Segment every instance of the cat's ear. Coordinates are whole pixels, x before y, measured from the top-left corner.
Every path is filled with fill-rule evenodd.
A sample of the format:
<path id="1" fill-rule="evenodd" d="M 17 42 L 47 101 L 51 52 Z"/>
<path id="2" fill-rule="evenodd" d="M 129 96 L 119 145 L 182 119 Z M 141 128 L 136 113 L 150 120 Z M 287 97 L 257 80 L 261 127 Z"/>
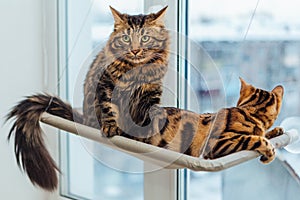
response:
<path id="1" fill-rule="evenodd" d="M 272 91 L 274 93 L 279 97 L 282 97 L 283 96 L 284 90 L 283 86 L 279 85 L 275 87 Z"/>
<path id="2" fill-rule="evenodd" d="M 114 19 L 114 21 L 115 29 L 124 24 L 124 20 L 123 17 L 124 15 L 120 13 L 120 12 L 113 8 L 114 7 L 109 6 Z"/>
<path id="3" fill-rule="evenodd" d="M 252 95 L 255 90 L 255 88 L 251 85 L 249 84 L 240 77 L 240 79 L 239 77 L 241 83 L 240 96 L 238 101 L 237 106 L 241 105 L 244 101 L 249 95 Z"/>
<path id="4" fill-rule="evenodd" d="M 250 87 L 252 86 L 249 84 L 244 80 L 240 77 L 239 78 L 241 83 L 241 87 L 240 92 L 241 94 L 244 90 L 245 91 Z"/>
<path id="5" fill-rule="evenodd" d="M 156 13 L 154 15 L 154 19 L 151 21 L 154 22 L 157 24 L 162 24 L 163 26 L 164 22 L 164 18 L 166 13 L 166 11 L 168 7 L 167 5 L 166 7 L 165 7 Z"/>

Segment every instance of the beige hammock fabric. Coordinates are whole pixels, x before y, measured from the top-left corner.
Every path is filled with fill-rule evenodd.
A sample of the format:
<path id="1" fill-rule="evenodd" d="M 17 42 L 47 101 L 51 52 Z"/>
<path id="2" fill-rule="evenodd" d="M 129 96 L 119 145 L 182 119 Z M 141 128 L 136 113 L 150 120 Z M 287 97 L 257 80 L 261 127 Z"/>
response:
<path id="1" fill-rule="evenodd" d="M 209 160 L 206 159 L 193 157 L 151 145 L 136 141 L 120 136 L 115 136 L 109 139 L 102 136 L 99 130 L 52 115 L 44 112 L 40 120 L 44 123 L 63 130 L 100 143 L 114 149 L 120 150 L 145 161 L 170 169 L 176 169 L 187 168 L 196 171 L 220 171 L 258 157 L 259 153 L 252 151 L 242 151 L 223 157 L 217 159 Z M 286 133 L 278 137 L 271 139 L 271 141 L 275 148 L 281 148 L 293 142 L 297 137 L 291 133 L 287 132 Z"/>

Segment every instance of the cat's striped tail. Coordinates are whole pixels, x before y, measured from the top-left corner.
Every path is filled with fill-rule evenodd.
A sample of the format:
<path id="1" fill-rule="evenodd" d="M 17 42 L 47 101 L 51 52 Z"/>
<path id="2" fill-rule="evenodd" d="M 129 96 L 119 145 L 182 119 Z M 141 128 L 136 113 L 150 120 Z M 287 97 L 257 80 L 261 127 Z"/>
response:
<path id="1" fill-rule="evenodd" d="M 14 135 L 14 147 L 17 163 L 27 174 L 32 183 L 39 186 L 45 190 L 52 191 L 56 189 L 58 184 L 57 171 L 59 171 L 57 166 L 47 150 L 44 142 L 43 135 L 39 122 L 42 113 L 46 111 L 51 114 L 70 120 L 78 122 L 82 122 L 82 115 L 72 109 L 72 107 L 57 97 L 52 96 L 45 94 L 36 94 L 38 95 L 29 96 L 15 106 L 7 116 L 7 120 L 14 118 L 13 125 L 9 132 L 8 139 L 11 139 Z"/>

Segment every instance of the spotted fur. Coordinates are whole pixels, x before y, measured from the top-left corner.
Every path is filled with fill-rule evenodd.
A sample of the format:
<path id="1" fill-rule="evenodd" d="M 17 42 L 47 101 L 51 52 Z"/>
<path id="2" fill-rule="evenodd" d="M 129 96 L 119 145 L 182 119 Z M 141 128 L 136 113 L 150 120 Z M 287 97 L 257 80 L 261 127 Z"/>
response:
<path id="1" fill-rule="evenodd" d="M 43 140 L 39 123 L 40 115 L 45 112 L 100 129 L 102 134 L 107 137 L 119 135 L 150 144 L 196 157 L 203 156 L 210 159 L 217 158 L 235 152 L 243 150 L 253 150 L 258 152 L 262 155 L 261 160 L 266 163 L 274 160 L 274 149 L 268 139 L 282 134 L 282 128 L 276 128 L 269 132 L 266 131 L 272 126 L 280 111 L 283 92 L 282 86 L 277 86 L 270 92 L 255 88 L 241 79 L 241 85 L 240 98 L 236 107 L 222 109 L 216 113 L 199 114 L 176 108 L 159 106 L 162 93 L 162 82 L 168 66 L 170 37 L 164 25 L 163 20 L 166 8 L 156 13 L 147 15 L 132 15 L 122 14 L 111 7 L 115 22 L 114 29 L 106 45 L 101 52 L 97 55 L 88 72 L 85 80 L 84 91 L 83 114 L 81 115 L 72 109 L 71 106 L 57 98 L 49 95 L 40 94 L 28 97 L 13 108 L 7 119 L 16 118 L 8 138 L 15 136 L 15 150 L 18 163 L 27 173 L 32 182 L 47 190 L 53 191 L 57 186 L 56 166 L 46 149 Z"/>

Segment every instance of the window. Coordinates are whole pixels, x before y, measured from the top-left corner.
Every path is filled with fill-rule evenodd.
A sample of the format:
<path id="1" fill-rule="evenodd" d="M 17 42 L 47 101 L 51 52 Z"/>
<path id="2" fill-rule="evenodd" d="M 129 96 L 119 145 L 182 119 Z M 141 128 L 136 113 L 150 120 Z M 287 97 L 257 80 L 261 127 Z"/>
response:
<path id="1" fill-rule="evenodd" d="M 163 101 L 165 105 L 177 106 L 201 113 L 206 112 L 213 112 L 223 107 L 234 106 L 239 94 L 239 76 L 259 87 L 270 89 L 276 84 L 283 84 L 285 88 L 285 101 L 277 125 L 290 116 L 299 116 L 300 99 L 300 75 L 300 45 L 299 41 L 300 31 L 299 15 L 297 1 L 290 0 L 284 3 L 278 0 L 240 2 L 236 0 L 225 1 L 227 2 L 195 0 L 186 1 L 180 0 L 151 1 L 133 0 L 128 1 L 116 0 L 106 2 L 98 0 L 89 1 L 83 0 L 75 1 L 59 1 L 60 56 L 64 61 L 60 68 L 60 95 L 65 97 L 76 107 L 81 107 L 83 96 L 82 86 L 86 72 L 94 54 L 101 49 L 112 29 L 113 22 L 109 9 L 109 4 L 121 11 L 132 14 L 137 13 L 146 13 L 157 10 L 163 6 L 168 5 L 167 24 L 171 31 L 173 53 L 170 63 L 170 73 L 166 81 L 166 94 Z M 299 156 L 288 153 L 284 150 L 280 151 L 280 158 L 267 166 L 263 166 L 255 160 L 222 172 L 213 173 L 209 172 L 193 172 L 186 170 L 163 170 L 124 154 L 83 139 L 65 134 L 61 139 L 61 165 L 63 173 L 61 187 L 62 196 L 77 199 L 165 199 L 193 200 L 200 199 L 211 200 L 260 199 L 294 199 L 287 194 L 300 192 L 296 176 L 290 175 L 291 168 L 300 174 L 300 167 L 294 160 L 299 160 Z M 286 185 L 285 190 L 269 182 L 270 178 Z M 261 185 L 255 185 L 259 178 Z M 253 190 L 245 190 L 246 186 Z M 237 188 L 233 194 L 232 188 Z"/>
<path id="2" fill-rule="evenodd" d="M 157 190 L 167 189 L 175 186 L 175 172 L 171 171 L 163 170 L 123 153 L 83 139 L 66 134 L 61 137 L 61 162 L 62 173 L 61 192 L 63 196 L 76 199 L 120 199 L 129 200 L 149 198 L 154 200 L 156 193 L 152 194 L 153 188 L 152 184 L 158 184 Z M 116 0 L 107 2 L 94 0 L 94 1 L 79 0 L 77 1 L 59 1 L 60 27 L 60 55 L 64 60 L 60 70 L 59 81 L 61 84 L 61 90 L 60 95 L 68 99 L 74 107 L 81 108 L 83 99 L 83 91 L 82 87 L 86 73 L 92 60 L 94 55 L 101 50 L 113 28 L 113 19 L 109 7 L 110 5 L 120 11 L 135 14 L 157 11 L 167 4 L 157 1 L 145 2 L 138 0 L 131 0 L 130 4 L 120 0 Z M 158 196 L 162 197 L 175 196 L 175 192 L 170 192 L 167 190 L 164 196 L 161 191 Z M 166 96 L 165 101 L 168 101 Z"/>
<path id="3" fill-rule="evenodd" d="M 271 89 L 278 84 L 282 84 L 285 88 L 284 104 L 280 115 L 276 122 L 277 127 L 284 119 L 294 116 L 299 116 L 300 96 L 299 87 L 300 59 L 299 55 L 300 47 L 300 29 L 298 20 L 300 16 L 296 8 L 300 5 L 297 1 L 239 1 L 235 0 L 225 1 L 215 1 L 189 0 L 188 21 L 189 39 L 193 40 L 189 57 L 190 63 L 189 79 L 191 80 L 191 86 L 197 93 L 200 107 L 196 109 L 190 106 L 194 104 L 192 99 L 188 100 L 189 108 L 202 112 L 211 112 L 223 107 L 235 106 L 239 95 L 239 75 L 254 85 L 267 89 Z M 190 172 L 189 183 L 188 199 L 231 199 L 250 199 L 295 199 L 287 194 L 292 193 L 299 193 L 299 178 L 293 174 L 288 174 L 292 167 L 299 176 L 300 166 L 294 159 L 299 159 L 299 155 L 288 153 L 284 150 L 278 151 L 279 158 L 271 164 L 266 166 L 262 165 L 256 160 L 241 165 L 218 173 L 200 173 Z M 278 188 L 273 182 L 280 183 L 289 189 Z M 202 54 L 210 58 L 203 58 Z M 286 166 L 286 159 L 289 164 Z"/>

